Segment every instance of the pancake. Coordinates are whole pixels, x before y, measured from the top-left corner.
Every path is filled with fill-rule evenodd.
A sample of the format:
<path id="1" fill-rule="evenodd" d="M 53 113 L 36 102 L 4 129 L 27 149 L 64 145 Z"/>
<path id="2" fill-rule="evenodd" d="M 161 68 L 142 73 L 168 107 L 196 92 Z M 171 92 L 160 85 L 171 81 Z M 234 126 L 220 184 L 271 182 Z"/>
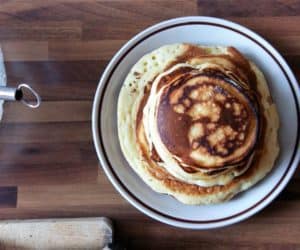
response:
<path id="1" fill-rule="evenodd" d="M 125 157 L 129 164 L 141 178 L 155 191 L 171 195 L 186 204 L 206 204 L 222 202 L 231 198 L 236 194 L 251 187 L 265 176 L 272 168 L 279 151 L 277 133 L 279 122 L 275 105 L 272 100 L 265 78 L 260 70 L 233 47 L 207 47 L 189 44 L 174 44 L 162 47 L 144 56 L 134 65 L 126 78 L 119 94 L 118 107 L 118 131 L 121 148 Z"/>

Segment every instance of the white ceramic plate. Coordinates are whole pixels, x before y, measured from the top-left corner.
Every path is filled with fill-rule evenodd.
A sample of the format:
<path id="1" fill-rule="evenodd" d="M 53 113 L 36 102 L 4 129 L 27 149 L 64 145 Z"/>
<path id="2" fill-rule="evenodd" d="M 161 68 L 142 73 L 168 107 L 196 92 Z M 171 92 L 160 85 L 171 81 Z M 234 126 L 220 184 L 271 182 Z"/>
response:
<path id="1" fill-rule="evenodd" d="M 115 55 L 102 75 L 94 100 L 92 119 L 93 139 L 100 162 L 107 176 L 115 187 L 131 204 L 144 213 L 157 220 L 175 226 L 196 229 L 209 229 L 229 225 L 245 219 L 259 211 L 270 203 L 284 188 L 292 176 L 299 162 L 300 155 L 299 144 L 299 107 L 300 97 L 298 84 L 288 65 L 282 57 L 270 44 L 257 34 L 242 26 L 222 19 L 207 17 L 184 17 L 166 21 L 153 26 L 141 32 L 125 44 Z M 117 102 L 120 88 L 131 67 L 145 54 L 166 44 L 179 43 L 181 42 L 193 43 L 205 45 L 215 45 L 234 46 L 257 64 L 263 71 L 268 81 L 271 93 L 279 111 L 281 125 L 279 133 L 281 152 L 274 168 L 268 176 L 248 191 L 242 193 L 230 201 L 222 204 L 205 206 L 193 206 L 183 205 L 170 196 L 155 193 L 138 177 L 125 160 L 120 149 L 117 132 Z"/>

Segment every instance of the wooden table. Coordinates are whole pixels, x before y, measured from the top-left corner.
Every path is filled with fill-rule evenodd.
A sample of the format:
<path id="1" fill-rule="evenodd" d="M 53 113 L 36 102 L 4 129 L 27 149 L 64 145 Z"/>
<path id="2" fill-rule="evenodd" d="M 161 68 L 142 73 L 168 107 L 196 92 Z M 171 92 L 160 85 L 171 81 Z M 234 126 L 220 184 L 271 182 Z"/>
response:
<path id="1" fill-rule="evenodd" d="M 244 222 L 226 228 L 207 231 L 193 231 L 174 228 L 152 220 L 135 209 L 118 194 L 99 167 L 97 157 L 93 145 L 91 131 L 91 112 L 93 97 L 101 73 L 114 53 L 132 36 L 148 26 L 169 18 L 188 15 L 209 15 L 226 18 L 247 26 L 265 37 L 283 54 L 300 80 L 300 1 L 261 1 L 257 0 L 209 1 L 186 1 L 182 0 L 170 1 L 135 1 L 131 0 L 97 1 L 9 1 L 1 0 L 0 5 L 0 42 L 4 51 L 9 85 L 14 86 L 21 82 L 30 83 L 42 96 L 44 104 L 37 110 L 30 110 L 17 103 L 6 103 L 3 120 L 0 124 L 0 184 L 0 219 L 96 216 L 110 216 L 115 222 L 117 237 L 121 239 L 129 249 L 215 249 L 234 248 L 291 249 L 300 247 L 300 172 L 298 171 L 283 193 L 268 208 Z"/>

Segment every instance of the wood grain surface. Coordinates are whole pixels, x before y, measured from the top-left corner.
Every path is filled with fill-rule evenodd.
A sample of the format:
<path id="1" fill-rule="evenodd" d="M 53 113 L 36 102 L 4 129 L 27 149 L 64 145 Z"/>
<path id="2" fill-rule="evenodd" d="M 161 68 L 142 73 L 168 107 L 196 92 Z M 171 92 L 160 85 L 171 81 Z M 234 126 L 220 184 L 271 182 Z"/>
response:
<path id="1" fill-rule="evenodd" d="M 23 220 L 5 221 L 0 221 L 0 250 L 41 250 L 72 249 L 107 250 L 112 241 L 112 229 L 111 222 L 105 218 L 97 217 L 90 218 L 51 219 Z"/>
<path id="2" fill-rule="evenodd" d="M 95 1 L 59 0 L 43 1 L 34 0 L 22 1 L 0 0 L 0 42 L 4 52 L 9 86 L 14 86 L 21 82 L 28 82 L 42 95 L 43 103 L 39 110 L 29 110 L 16 103 L 5 103 L 4 118 L 0 124 L 0 219 L 102 216 L 109 216 L 115 221 L 116 236 L 130 249 L 300 249 L 300 171 L 297 172 L 282 194 L 266 209 L 244 222 L 225 228 L 207 231 L 196 231 L 173 228 L 150 219 L 135 209 L 118 194 L 99 167 L 97 157 L 93 145 L 91 131 L 91 111 L 93 98 L 100 76 L 112 55 L 131 37 L 148 26 L 169 18 L 190 15 L 204 15 L 220 17 L 235 21 L 252 29 L 266 38 L 284 55 L 299 80 L 300 76 L 300 0 L 251 0 L 212 1 L 208 0 L 170 0 L 103 0 Z"/>

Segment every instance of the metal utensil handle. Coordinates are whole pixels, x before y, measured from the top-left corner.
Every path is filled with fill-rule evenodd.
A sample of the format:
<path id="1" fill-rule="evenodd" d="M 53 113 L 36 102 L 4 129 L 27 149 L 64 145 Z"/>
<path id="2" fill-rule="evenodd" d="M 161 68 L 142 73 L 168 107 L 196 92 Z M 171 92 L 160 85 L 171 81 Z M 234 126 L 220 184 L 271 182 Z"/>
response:
<path id="1" fill-rule="evenodd" d="M 0 89 L 0 98 L 1 100 L 12 101 L 21 100 L 23 96 L 22 91 L 17 89 L 18 88 L 4 87 L 1 86 Z"/>
<path id="2" fill-rule="evenodd" d="M 0 99 L 8 101 L 20 101 L 26 106 L 32 108 L 36 108 L 40 106 L 41 102 L 41 98 L 38 93 L 27 84 L 25 83 L 21 83 L 17 88 L 5 87 L 0 87 Z M 31 102 L 29 100 L 25 99 L 23 92 L 24 90 L 28 91 L 35 97 L 35 101 Z"/>
<path id="3" fill-rule="evenodd" d="M 22 97 L 20 100 L 23 104 L 31 108 L 38 108 L 40 106 L 41 102 L 41 98 L 37 92 L 27 84 L 26 83 L 22 83 L 17 87 L 17 91 L 22 91 L 20 92 L 23 93 L 22 89 L 26 89 L 30 91 L 36 99 L 35 102 L 31 102 L 25 99 L 24 99 L 23 95 L 22 93 Z"/>

